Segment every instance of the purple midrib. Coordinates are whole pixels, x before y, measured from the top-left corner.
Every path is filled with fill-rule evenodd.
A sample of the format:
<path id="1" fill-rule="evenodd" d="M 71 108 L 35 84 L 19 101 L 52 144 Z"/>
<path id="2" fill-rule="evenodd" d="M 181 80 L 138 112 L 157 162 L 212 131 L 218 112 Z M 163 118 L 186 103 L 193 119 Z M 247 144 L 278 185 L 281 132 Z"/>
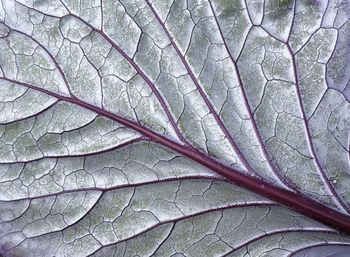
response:
<path id="1" fill-rule="evenodd" d="M 291 208 L 307 216 L 338 229 L 343 232 L 350 233 L 350 217 L 321 204 L 300 194 L 282 189 L 252 176 L 245 175 L 236 169 L 227 166 L 200 152 L 191 146 L 185 146 L 155 132 L 133 121 L 126 119 L 107 111 L 75 98 L 63 96 L 30 84 L 6 78 L 1 79 L 43 92 L 62 101 L 68 102 L 90 110 L 100 115 L 115 121 L 140 133 L 151 140 L 169 148 L 205 166 L 223 176 L 229 181 L 253 192 L 267 197 L 275 201 Z"/>

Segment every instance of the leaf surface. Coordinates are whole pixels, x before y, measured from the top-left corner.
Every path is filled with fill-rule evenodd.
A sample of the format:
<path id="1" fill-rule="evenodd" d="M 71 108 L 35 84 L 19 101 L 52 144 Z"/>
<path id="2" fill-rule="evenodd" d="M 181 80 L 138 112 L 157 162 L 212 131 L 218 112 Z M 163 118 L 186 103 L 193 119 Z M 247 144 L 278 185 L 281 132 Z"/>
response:
<path id="1" fill-rule="evenodd" d="M 31 1 L 23 0 L 3 0 L 0 6 L 0 252 L 4 256 L 252 256 L 340 256 L 350 250 L 350 142 L 350 85 L 349 81 L 350 59 L 350 3 L 346 0 L 313 1 L 307 0 L 226 1 L 138 0 L 100 1 L 74 0 Z"/>

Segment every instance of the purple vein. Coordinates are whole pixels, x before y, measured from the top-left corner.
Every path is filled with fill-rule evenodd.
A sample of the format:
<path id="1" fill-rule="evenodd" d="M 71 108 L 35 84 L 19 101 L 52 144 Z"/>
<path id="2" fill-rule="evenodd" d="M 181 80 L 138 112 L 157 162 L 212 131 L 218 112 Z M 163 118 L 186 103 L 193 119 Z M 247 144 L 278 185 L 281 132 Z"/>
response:
<path id="1" fill-rule="evenodd" d="M 69 94 L 73 97 L 75 97 L 72 93 L 67 79 L 62 70 L 60 66 L 54 57 L 47 48 L 38 41 L 32 36 L 27 34 L 26 33 L 9 27 L 5 24 L 2 22 L 0 22 L 10 29 L 10 31 L 13 31 L 29 38 L 33 41 L 47 54 L 53 62 L 55 66 L 60 74 L 68 90 Z"/>
<path id="2" fill-rule="evenodd" d="M 238 79 L 239 84 L 243 97 L 244 104 L 248 112 L 251 123 L 253 127 L 253 129 L 258 140 L 260 148 L 266 160 L 272 171 L 275 175 L 281 182 L 281 183 L 294 190 L 297 191 L 295 187 L 279 174 L 274 166 L 271 161 L 264 146 L 261 136 L 258 129 L 249 104 L 248 101 L 247 95 L 243 86 L 243 82 L 241 77 L 239 73 L 237 62 L 233 59 L 231 52 L 228 47 L 227 43 L 220 26 L 216 14 L 212 5 L 211 0 L 209 0 L 209 4 L 216 23 L 224 45 L 230 59 L 234 66 L 236 75 Z"/>
<path id="3" fill-rule="evenodd" d="M 0 126 L 3 126 L 15 123 L 16 122 L 23 121 L 30 118 L 36 117 L 36 116 L 41 114 L 47 111 L 53 107 L 54 107 L 57 102 L 57 99 L 56 101 L 52 103 L 46 107 L 45 107 L 39 111 L 36 112 L 30 115 L 24 116 L 26 117 L 18 118 L 15 120 L 10 121 L 0 122 Z"/>
<path id="4" fill-rule="evenodd" d="M 107 35 L 106 35 L 102 29 L 95 28 L 95 27 L 90 24 L 80 17 L 72 13 L 67 14 L 75 18 L 83 23 L 87 26 L 92 30 L 100 35 L 115 49 L 126 59 L 149 86 L 154 94 L 161 105 L 171 124 L 180 140 L 185 144 L 188 144 L 186 140 L 183 136 L 179 129 L 177 124 L 175 121 L 173 116 L 169 110 L 169 109 L 164 99 L 159 92 L 153 83 L 150 79 L 132 59 Z"/>
<path id="5" fill-rule="evenodd" d="M 23 164 L 35 162 L 40 161 L 44 159 L 50 158 L 61 159 L 75 157 L 85 157 L 106 153 L 111 152 L 127 146 L 130 146 L 139 142 L 150 140 L 148 138 L 144 138 L 142 135 L 135 138 L 131 139 L 128 140 L 115 146 L 109 148 L 86 153 L 80 153 L 72 154 L 68 153 L 67 155 L 58 155 L 60 156 L 52 155 L 44 155 L 40 157 L 27 160 L 3 162 L 0 162 L 1 165 L 8 165 L 18 163 L 23 163 Z M 93 121 L 88 124 L 90 124 L 95 121 L 93 119 Z M 79 130 L 80 128 L 76 129 L 73 130 Z M 24 118 L 25 119 L 20 119 L 22 120 L 26 119 Z M 86 126 L 85 124 L 84 127 Z M 64 133 L 67 131 L 63 132 Z"/>
<path id="6" fill-rule="evenodd" d="M 303 233 L 304 232 L 313 233 L 317 234 L 315 236 L 316 238 L 319 233 L 325 233 L 330 234 L 337 235 L 337 233 L 333 231 L 325 229 L 321 229 L 317 230 L 313 228 L 307 228 L 309 229 L 301 228 L 287 228 L 289 229 L 278 230 L 270 232 L 267 232 L 254 238 L 234 247 L 231 251 L 227 252 L 223 257 L 227 257 L 235 252 L 248 245 L 256 242 L 264 238 L 265 237 L 273 236 L 277 234 L 281 234 L 282 238 L 284 233 L 295 233 L 299 232 Z M 325 241 L 323 239 L 319 238 L 317 238 L 323 241 Z M 299 236 L 300 238 L 300 233 Z"/>
<path id="7" fill-rule="evenodd" d="M 297 93 L 298 103 L 300 107 L 303 119 L 305 125 L 305 129 L 307 136 L 307 142 L 310 148 L 310 152 L 315 163 L 321 179 L 328 190 L 332 193 L 335 198 L 335 202 L 338 207 L 344 211 L 350 213 L 350 208 L 343 202 L 341 198 L 330 183 L 325 174 L 323 170 L 315 153 L 315 149 L 311 140 L 311 135 L 303 104 L 301 99 L 301 95 L 298 78 L 295 57 L 289 43 L 282 40 L 274 36 L 268 31 L 264 27 L 258 26 L 261 28 L 270 36 L 277 41 L 281 43 L 286 46 L 290 55 L 291 55 L 294 75 L 295 79 Z M 299 192 L 294 187 L 293 189 Z M 209 1 L 209 2 L 211 6 L 211 2 Z M 286 180 L 281 180 L 284 182 Z M 292 31 L 292 28 L 289 30 Z M 293 20 L 292 23 L 293 26 Z M 295 7 L 294 10 L 295 12 Z"/>
<path id="8" fill-rule="evenodd" d="M 136 190 L 140 187 L 154 184 L 159 182 L 164 183 L 179 182 L 177 178 L 171 179 L 156 181 L 134 184 L 136 185 L 127 185 L 116 188 L 102 189 L 100 190 L 96 188 L 88 190 L 80 189 L 74 190 L 70 190 L 70 192 L 63 192 L 66 194 L 71 194 L 75 193 L 74 198 L 78 193 L 83 193 L 96 192 L 100 194 L 93 204 L 88 208 L 82 216 L 72 223 L 67 225 L 67 226 L 58 230 L 54 230 L 47 232 L 42 233 L 38 235 L 26 237 L 26 239 L 31 239 L 40 237 L 57 232 L 61 230 L 65 230 L 76 225 L 89 215 L 94 208 L 98 205 L 105 193 L 114 190 L 124 188 L 128 188 L 133 190 L 133 196 L 129 200 L 129 204 L 126 206 L 129 206 L 131 201 L 134 200 L 134 195 Z M 211 212 L 233 208 L 245 207 L 262 206 L 277 206 L 277 204 L 262 200 L 261 202 L 253 203 L 233 203 L 220 207 L 213 208 L 201 211 L 191 214 L 182 216 L 177 219 L 177 218 L 161 222 L 154 225 L 151 227 L 153 228 L 163 224 L 175 221 L 175 223 L 178 219 L 182 220 L 185 219 L 206 213 Z M 3 222 L 1 223 L 11 223 L 20 219 L 25 213 L 23 211 L 22 215 L 10 221 Z M 200 177 L 187 177 L 184 179 L 196 180 L 200 180 Z M 44 196 L 47 197 L 55 197 L 56 200 L 59 194 L 53 194 L 50 196 Z M 30 201 L 34 199 L 40 199 L 44 197 L 39 197 L 30 199 Z M 146 231 L 138 233 L 138 234 L 142 234 Z M 31 203 L 30 204 L 27 209 L 30 208 Z"/>
<path id="9" fill-rule="evenodd" d="M 180 58 L 188 73 L 195 85 L 198 91 L 208 107 L 210 112 L 213 116 L 217 123 L 220 127 L 224 134 L 235 151 L 239 159 L 243 164 L 249 173 L 251 174 L 255 173 L 241 152 L 233 139 L 227 129 L 224 125 L 219 116 L 216 112 L 213 106 L 207 97 L 198 81 L 195 77 L 184 56 L 177 45 L 164 24 L 155 10 L 149 0 L 145 0 L 158 22 L 161 26 L 166 34 L 175 50 Z"/>
<path id="10" fill-rule="evenodd" d="M 222 207 L 218 207 L 201 211 L 194 213 L 182 216 L 178 218 L 168 219 L 169 220 L 159 221 L 159 222 L 144 229 L 144 230 L 137 233 L 124 239 L 122 239 L 118 241 L 106 244 L 98 248 L 88 255 L 89 257 L 94 255 L 95 254 L 100 250 L 107 247 L 111 246 L 130 240 L 148 232 L 162 225 L 174 223 L 173 224 L 175 227 L 178 222 L 179 222 L 188 220 L 197 216 L 203 216 L 209 213 L 218 212 L 222 212 L 228 209 L 235 209 L 247 207 L 270 207 L 277 206 L 273 203 L 260 202 L 256 203 L 236 204 L 234 204 L 229 205 Z M 170 232 L 174 230 L 174 226 L 173 227 Z M 169 233 L 168 237 L 172 235 L 170 234 Z"/>
<path id="11" fill-rule="evenodd" d="M 117 115 L 80 100 L 58 94 L 30 84 L 2 77 L 1 79 L 20 85 L 37 90 L 57 98 L 60 100 L 72 103 L 95 112 L 100 115 L 108 118 L 134 130 L 146 136 L 151 140 L 171 149 L 203 165 L 228 179 L 232 183 L 251 191 L 271 199 L 284 205 L 288 206 L 301 213 L 320 222 L 324 223 L 350 234 L 350 217 L 340 212 L 330 208 L 322 204 L 295 192 L 292 192 L 270 184 L 255 177 L 246 175 L 242 173 L 238 170 L 232 167 L 227 166 L 204 154 L 190 146 L 185 146 L 153 131 L 150 129 L 140 124 Z"/>
<path id="12" fill-rule="evenodd" d="M 307 246 L 299 249 L 291 253 L 287 256 L 285 257 L 292 257 L 298 253 L 302 251 L 311 249 L 320 247 L 325 246 L 329 247 L 330 246 L 340 246 L 349 248 L 350 244 L 349 242 L 341 242 L 343 243 L 335 242 L 327 242 L 327 241 L 324 243 L 319 243 Z M 345 256 L 343 255 L 338 255 L 338 253 L 346 253 L 342 251 L 343 252 L 339 252 L 334 255 L 328 255 L 324 257 L 330 257 Z M 309 256 L 311 255 L 304 255 L 306 254 L 302 255 L 305 257 Z"/>
<path id="13" fill-rule="evenodd" d="M 0 202 L 17 202 L 29 200 L 36 200 L 44 198 L 72 193 L 82 192 L 89 191 L 99 191 L 104 192 L 121 189 L 130 188 L 134 188 L 149 185 L 153 185 L 161 183 L 174 182 L 180 182 L 184 180 L 208 180 L 212 181 L 225 182 L 231 184 L 233 184 L 227 180 L 223 177 L 207 175 L 187 175 L 183 176 L 173 177 L 168 178 L 164 178 L 156 180 L 145 181 L 141 182 L 133 182 L 126 184 L 117 185 L 108 187 L 81 187 L 73 189 L 69 189 L 45 194 L 30 196 L 26 197 L 7 200 L 0 200 Z M 12 222 L 10 221 L 4 221 L 1 223 Z M 13 180 L 8 180 L 5 182 L 11 181 L 15 181 Z"/>
<path id="14" fill-rule="evenodd" d="M 293 30 L 293 26 L 295 22 L 294 17 L 295 17 L 296 7 L 295 5 L 293 12 L 293 18 L 291 23 L 290 34 L 288 38 L 287 42 L 280 40 L 279 41 L 283 43 L 287 48 L 292 60 L 293 71 L 294 75 L 297 94 L 298 102 L 301 110 L 302 116 L 304 123 L 307 136 L 307 142 L 309 146 L 311 154 L 321 179 L 326 188 L 332 193 L 335 199 L 333 199 L 337 205 L 339 207 L 344 210 L 348 213 L 350 213 L 350 209 L 343 201 L 329 181 L 321 166 L 315 151 L 311 137 L 310 129 L 308 124 L 308 120 L 306 116 L 302 99 L 302 95 L 300 91 L 300 87 L 298 77 L 297 66 L 295 56 L 291 47 L 289 43 L 290 37 Z M 295 4 L 296 5 L 296 1 Z"/>
<path id="15" fill-rule="evenodd" d="M 335 201 L 338 206 L 339 207 L 343 209 L 347 212 L 350 213 L 350 208 L 343 202 L 341 198 L 330 183 L 328 179 L 321 166 L 315 151 L 312 140 L 311 139 L 311 135 L 310 130 L 304 109 L 298 78 L 297 69 L 295 58 L 289 44 L 286 44 L 289 52 L 292 58 L 292 62 L 294 75 L 295 79 L 298 102 L 298 103 L 300 107 L 305 127 L 305 131 L 307 135 L 306 139 L 309 146 L 311 155 L 313 159 L 317 169 L 319 172 L 320 176 L 323 181 L 323 183 L 326 187 L 333 195 L 335 197 Z"/>

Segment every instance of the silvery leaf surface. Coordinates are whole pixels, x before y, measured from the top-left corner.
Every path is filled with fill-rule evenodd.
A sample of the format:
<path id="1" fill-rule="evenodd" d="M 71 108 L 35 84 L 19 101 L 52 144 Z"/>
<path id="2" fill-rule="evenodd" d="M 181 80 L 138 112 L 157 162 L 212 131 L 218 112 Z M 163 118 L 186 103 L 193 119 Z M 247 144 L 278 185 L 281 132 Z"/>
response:
<path id="1" fill-rule="evenodd" d="M 40 256 L 44 257 L 193 256 L 268 257 L 278 256 L 299 257 L 303 256 L 344 257 L 350 252 L 350 3 L 345 0 L 32 0 L 0 0 L 0 257 Z"/>

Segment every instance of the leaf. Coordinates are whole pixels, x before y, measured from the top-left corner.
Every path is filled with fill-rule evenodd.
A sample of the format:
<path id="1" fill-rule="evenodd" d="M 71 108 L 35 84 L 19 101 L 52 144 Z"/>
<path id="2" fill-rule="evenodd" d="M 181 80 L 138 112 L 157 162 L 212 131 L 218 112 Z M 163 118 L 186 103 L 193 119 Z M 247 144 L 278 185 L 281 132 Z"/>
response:
<path id="1" fill-rule="evenodd" d="M 237 256 L 343 256 L 350 251 L 350 156 L 349 152 L 350 110 L 349 94 L 350 44 L 350 3 L 346 0 L 313 1 L 307 0 L 228 1 L 224 0 L 118 0 L 59 0 L 43 1 L 7 0 L 0 4 L 0 255 L 5 256 Z"/>

